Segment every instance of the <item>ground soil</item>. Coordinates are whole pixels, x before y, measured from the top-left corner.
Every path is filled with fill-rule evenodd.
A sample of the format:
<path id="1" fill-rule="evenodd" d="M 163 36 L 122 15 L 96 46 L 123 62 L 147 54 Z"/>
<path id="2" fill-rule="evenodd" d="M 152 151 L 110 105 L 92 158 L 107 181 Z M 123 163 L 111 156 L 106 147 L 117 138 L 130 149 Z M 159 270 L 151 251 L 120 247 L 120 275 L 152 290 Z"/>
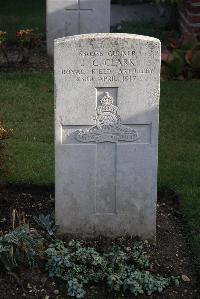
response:
<path id="1" fill-rule="evenodd" d="M 200 293 L 198 287 L 198 278 L 195 272 L 193 265 L 192 257 L 189 245 L 187 226 L 179 210 L 177 198 L 173 192 L 165 192 L 159 194 L 157 219 L 157 240 L 155 244 L 148 242 L 145 243 L 146 249 L 153 264 L 151 271 L 166 276 L 174 275 L 179 276 L 186 275 L 189 279 L 188 283 L 180 279 L 180 287 L 173 286 L 164 291 L 162 295 L 156 294 L 149 296 L 140 296 L 136 298 L 183 298 L 188 299 L 192 298 L 196 299 L 200 298 Z M 21 298 L 42 298 L 46 299 L 55 298 L 59 299 L 63 298 L 67 298 L 63 285 L 55 280 L 49 279 L 45 270 L 45 261 L 41 261 L 34 269 L 24 268 L 17 269 L 8 274 L 3 268 L 0 272 L 0 299 Z M 4 232 L 9 230 L 11 226 L 10 216 L 13 209 L 20 211 L 24 211 L 31 227 L 38 229 L 37 224 L 33 221 L 33 216 L 41 213 L 48 214 L 54 210 L 54 192 L 53 188 L 37 187 L 38 188 L 30 187 L 4 186 L 0 192 L 0 230 Z M 111 299 L 134 298 L 134 296 L 128 293 L 124 294 L 111 292 L 103 285 L 92 286 L 88 288 L 85 298 L 96 299 L 103 299 L 107 298 Z M 99 238 L 97 240 L 89 241 L 87 243 L 106 249 L 115 241 L 103 238 Z M 132 240 L 127 239 L 127 244 Z"/>

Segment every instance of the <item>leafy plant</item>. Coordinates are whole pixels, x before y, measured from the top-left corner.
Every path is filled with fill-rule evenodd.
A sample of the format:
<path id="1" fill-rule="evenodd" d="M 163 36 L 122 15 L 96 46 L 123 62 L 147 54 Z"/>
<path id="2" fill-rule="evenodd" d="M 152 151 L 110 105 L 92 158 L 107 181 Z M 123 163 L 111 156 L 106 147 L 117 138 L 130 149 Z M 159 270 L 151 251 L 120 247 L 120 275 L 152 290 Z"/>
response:
<path id="1" fill-rule="evenodd" d="M 94 247 L 83 247 L 81 243 L 74 240 L 70 241 L 66 248 L 62 241 L 56 240 L 46 251 L 46 255 L 48 259 L 46 267 L 50 277 L 57 277 L 63 280 L 66 285 L 68 295 L 78 298 L 83 298 L 85 294 L 85 287 L 90 283 L 95 283 L 103 281 L 114 291 L 130 291 L 133 295 L 145 294 L 150 295 L 154 292 L 162 292 L 173 280 L 172 278 L 168 278 L 152 275 L 148 270 L 150 263 L 147 257 L 143 252 L 143 247 L 141 242 L 136 242 L 133 247 L 126 250 L 120 246 L 114 246 L 110 252 L 100 254 Z"/>
<path id="2" fill-rule="evenodd" d="M 55 225 L 55 221 L 54 214 L 47 214 L 49 215 L 40 214 L 38 217 L 36 216 L 33 217 L 37 224 L 47 231 L 50 236 L 52 236 L 55 232 L 56 227 Z"/>
<path id="3" fill-rule="evenodd" d="M 199 37 L 189 36 L 184 36 L 180 38 L 182 39 L 177 40 L 171 39 L 169 42 L 168 48 L 162 52 L 162 62 L 161 77 L 164 79 L 189 79 L 199 77 L 200 73 L 200 42 Z"/>
<path id="4" fill-rule="evenodd" d="M 41 42 L 42 35 L 40 31 L 39 32 L 38 28 L 35 29 L 22 29 L 16 32 L 16 38 L 18 42 L 21 55 L 22 56 L 21 61 L 25 63 L 26 62 L 28 62 L 29 56 L 29 50 L 34 47 L 39 45 L 38 44 Z"/>
<path id="5" fill-rule="evenodd" d="M 10 232 L 0 237 L 0 262 L 6 269 L 10 271 L 13 268 L 17 266 L 21 263 L 27 263 L 27 261 L 30 266 L 33 266 L 37 252 L 37 250 L 41 244 L 41 239 L 34 235 L 29 229 L 28 225 L 22 225 L 24 226 L 19 226 Z"/>
<path id="6" fill-rule="evenodd" d="M 35 46 L 37 46 L 40 41 L 41 41 L 42 35 L 40 31 L 39 31 L 37 27 L 36 29 L 22 29 L 16 32 L 16 37 L 21 46 L 29 48 Z"/>
<path id="7" fill-rule="evenodd" d="M 1 31 L 0 29 L 0 49 L 8 64 L 9 62 L 9 60 L 6 49 L 7 36 L 7 32 Z"/>

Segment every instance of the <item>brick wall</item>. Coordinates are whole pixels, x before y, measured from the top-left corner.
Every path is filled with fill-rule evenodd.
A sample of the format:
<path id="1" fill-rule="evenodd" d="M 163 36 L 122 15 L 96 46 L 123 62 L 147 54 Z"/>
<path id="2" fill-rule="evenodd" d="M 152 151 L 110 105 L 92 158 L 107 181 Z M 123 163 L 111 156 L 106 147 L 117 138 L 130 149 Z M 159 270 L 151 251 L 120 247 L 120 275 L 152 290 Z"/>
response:
<path id="1" fill-rule="evenodd" d="M 184 33 L 200 33 L 200 0 L 188 0 L 186 5 L 183 10 L 182 8 L 180 11 L 180 21 L 181 31 Z"/>

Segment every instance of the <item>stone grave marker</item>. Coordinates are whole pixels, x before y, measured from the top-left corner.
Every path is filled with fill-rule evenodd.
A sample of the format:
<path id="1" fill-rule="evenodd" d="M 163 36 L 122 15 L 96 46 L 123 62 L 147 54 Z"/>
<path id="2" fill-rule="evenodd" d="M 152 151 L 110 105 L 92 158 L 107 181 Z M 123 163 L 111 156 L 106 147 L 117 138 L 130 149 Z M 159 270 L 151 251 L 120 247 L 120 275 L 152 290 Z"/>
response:
<path id="1" fill-rule="evenodd" d="M 59 227 L 59 232 L 82 237 L 93 237 L 99 235 L 114 237 L 126 234 L 150 238 L 154 238 L 156 229 L 157 168 L 159 100 L 160 68 L 160 41 L 154 38 L 130 34 L 90 34 L 56 39 L 55 44 L 55 126 L 56 178 L 56 222 Z"/>
<path id="2" fill-rule="evenodd" d="M 60 38 L 64 36 L 69 36 L 79 34 L 93 33 L 104 32 L 110 32 L 110 0 L 47 0 L 47 50 L 48 54 L 52 56 L 53 54 L 54 39 Z"/>

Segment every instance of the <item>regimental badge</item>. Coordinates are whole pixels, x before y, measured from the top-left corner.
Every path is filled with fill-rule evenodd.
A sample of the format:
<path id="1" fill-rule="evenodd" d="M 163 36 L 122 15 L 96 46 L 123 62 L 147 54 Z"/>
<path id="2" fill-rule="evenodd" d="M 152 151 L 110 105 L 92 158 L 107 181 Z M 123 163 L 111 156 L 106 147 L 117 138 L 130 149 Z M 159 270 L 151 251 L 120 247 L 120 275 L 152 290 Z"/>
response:
<path id="1" fill-rule="evenodd" d="M 119 141 L 132 142 L 136 141 L 139 138 L 138 133 L 136 130 L 122 124 L 120 119 L 119 110 L 117 106 L 113 105 L 113 99 L 107 91 L 104 97 L 100 101 L 101 105 L 96 108 L 96 125 L 86 129 L 79 129 L 74 132 L 74 137 L 77 141 L 84 142 L 94 142 L 98 143 L 107 142 L 115 142 L 115 143 Z"/>

